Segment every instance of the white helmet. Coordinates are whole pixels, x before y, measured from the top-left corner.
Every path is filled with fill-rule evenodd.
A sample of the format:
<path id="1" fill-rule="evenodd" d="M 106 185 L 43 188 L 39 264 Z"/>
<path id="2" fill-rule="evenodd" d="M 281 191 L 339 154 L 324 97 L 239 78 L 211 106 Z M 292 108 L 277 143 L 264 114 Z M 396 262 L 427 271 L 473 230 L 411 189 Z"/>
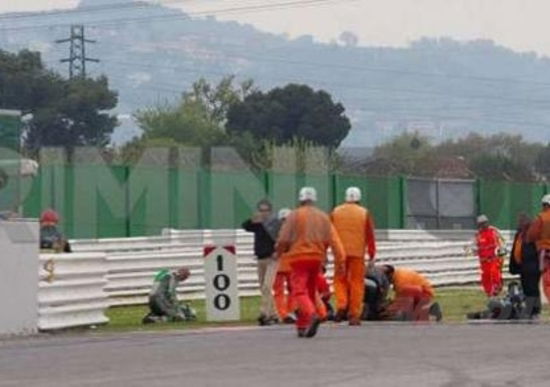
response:
<path id="1" fill-rule="evenodd" d="M 545 195 L 542 199 L 542 205 L 546 205 L 550 206 L 550 194 Z"/>
<path id="2" fill-rule="evenodd" d="M 477 218 L 477 222 L 478 224 L 485 223 L 489 222 L 489 220 L 487 216 L 482 214 L 483 215 L 478 216 Z"/>
<path id="3" fill-rule="evenodd" d="M 302 202 L 309 201 L 316 202 L 317 200 L 317 193 L 314 187 L 302 187 L 299 193 L 299 201 Z"/>
<path id="4" fill-rule="evenodd" d="M 361 200 L 361 190 L 357 187 L 349 187 L 346 189 L 345 196 L 345 201 L 348 202 L 360 202 Z"/>
<path id="5" fill-rule="evenodd" d="M 278 215 L 278 219 L 281 220 L 286 219 L 290 213 L 292 211 L 288 208 L 283 208 L 279 210 Z"/>

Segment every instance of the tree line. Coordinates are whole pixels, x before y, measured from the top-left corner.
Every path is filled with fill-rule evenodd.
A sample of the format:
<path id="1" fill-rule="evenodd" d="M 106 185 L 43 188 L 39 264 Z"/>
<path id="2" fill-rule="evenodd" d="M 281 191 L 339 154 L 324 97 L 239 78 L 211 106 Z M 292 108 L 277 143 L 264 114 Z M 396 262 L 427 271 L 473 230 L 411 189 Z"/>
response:
<path id="1" fill-rule="evenodd" d="M 145 148 L 157 146 L 188 146 L 206 149 L 217 146 L 230 146 L 237 150 L 243 159 L 254 168 L 270 168 L 273 147 L 304 151 L 318 148 L 327 150 L 329 168 L 334 171 L 382 175 L 398 174 L 419 176 L 464 178 L 477 177 L 524 181 L 544 180 L 550 177 L 550 144 L 529 143 L 520 136 L 505 134 L 483 136 L 473 133 L 465 137 L 436 143 L 419 133 L 405 133 L 351 160 L 336 151 L 351 129 L 351 123 L 342 104 L 333 100 L 332 96 L 324 90 L 315 90 L 304 84 L 290 84 L 265 91 L 258 89 L 252 80 L 237 82 L 234 76 L 227 76 L 215 83 L 200 78 L 174 102 L 159 104 L 141 109 L 133 114 L 142 134 L 120 147 L 111 146 L 111 137 L 118 123 L 112 111 L 118 104 L 118 93 L 110 89 L 107 77 L 66 79 L 43 64 L 39 53 L 24 50 L 17 53 L 0 51 L 0 108 L 21 110 L 28 118 L 23 133 L 23 149 L 28 156 L 36 156 L 41 147 L 64 147 L 69 155 L 77 146 L 99 146 L 109 160 L 130 163 L 137 161 Z"/>
<path id="2" fill-rule="evenodd" d="M 550 178 L 550 142 L 546 144 L 528 142 L 520 135 L 514 135 L 502 133 L 488 136 L 472 133 L 462 138 L 452 139 L 437 143 L 431 141 L 429 137 L 414 132 L 403 134 L 386 143 L 375 148 L 373 154 L 357 166 L 361 170 L 366 173 L 374 172 L 375 169 L 384 174 L 394 174 L 414 176 L 461 178 L 482 178 L 525 182 L 546 181 Z"/>

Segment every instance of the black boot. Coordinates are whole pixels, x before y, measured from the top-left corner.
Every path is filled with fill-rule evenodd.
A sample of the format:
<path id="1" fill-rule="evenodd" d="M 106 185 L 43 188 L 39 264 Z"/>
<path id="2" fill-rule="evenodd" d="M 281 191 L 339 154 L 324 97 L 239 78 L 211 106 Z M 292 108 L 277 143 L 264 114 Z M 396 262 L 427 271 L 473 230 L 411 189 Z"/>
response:
<path id="1" fill-rule="evenodd" d="M 319 327 L 321 323 L 321 319 L 317 316 L 315 315 L 312 319 L 312 321 L 310 325 L 307 329 L 305 333 L 305 337 L 310 338 L 314 337 L 317 333 Z"/>
<path id="2" fill-rule="evenodd" d="M 442 321 L 443 316 L 442 313 L 441 308 L 438 302 L 433 302 L 429 309 L 429 315 L 433 316 L 436 320 L 438 322 Z"/>

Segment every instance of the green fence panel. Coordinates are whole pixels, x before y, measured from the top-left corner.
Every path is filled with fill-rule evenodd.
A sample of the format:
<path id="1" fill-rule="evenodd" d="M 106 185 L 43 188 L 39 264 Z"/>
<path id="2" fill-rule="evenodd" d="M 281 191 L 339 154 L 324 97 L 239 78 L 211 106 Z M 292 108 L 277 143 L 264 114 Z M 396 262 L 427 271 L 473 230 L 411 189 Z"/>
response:
<path id="1" fill-rule="evenodd" d="M 41 165 L 38 176 L 32 178 L 32 183 L 29 179 L 25 179 L 29 189 L 23 199 L 23 215 L 31 217 L 38 218 L 43 210 L 50 208 L 55 209 L 61 217 L 60 230 L 66 232 L 67 227 L 66 220 L 66 202 L 65 204 L 67 170 L 64 165 L 59 164 Z"/>
<path id="2" fill-rule="evenodd" d="M 200 229 L 212 229 L 211 218 L 211 210 L 210 195 L 205 193 L 210 192 L 210 171 L 203 169 L 198 169 L 198 176 L 199 194 L 197 200 L 198 205 L 199 209 L 199 221 Z"/>
<path id="3" fill-rule="evenodd" d="M 41 190 L 42 182 L 42 174 L 39 172 L 37 176 L 33 178 L 24 179 L 23 186 L 24 195 L 22 199 L 23 201 L 23 216 L 26 218 L 39 218 L 41 211 L 41 202 L 42 194 Z"/>
<path id="4" fill-rule="evenodd" d="M 56 188 L 63 190 L 63 201 L 61 205 L 58 205 L 58 209 L 61 209 L 63 216 L 61 220 L 64 232 L 67 237 L 72 238 L 75 234 L 75 226 L 77 222 L 75 222 L 75 206 L 74 202 L 75 198 L 74 194 L 75 180 L 74 175 L 76 170 L 72 164 L 63 168 L 64 172 L 64 185 Z"/>
<path id="5" fill-rule="evenodd" d="M 62 184 L 61 187 L 64 186 L 64 182 L 60 181 L 60 178 L 56 177 L 59 175 L 59 167 L 54 165 L 46 165 L 41 167 L 40 172 L 40 180 L 39 178 L 41 196 L 39 204 L 40 210 L 48 208 L 52 208 L 56 207 L 57 197 L 56 191 L 59 189 L 58 184 Z"/>
<path id="6" fill-rule="evenodd" d="M 363 176 L 355 176 L 335 175 L 334 179 L 334 183 L 335 187 L 334 193 L 336 204 L 344 203 L 345 197 L 345 192 L 348 187 L 354 186 L 360 188 L 363 196 L 362 201 L 364 204 L 370 207 L 369 199 L 371 199 L 367 196 L 368 184 L 367 179 Z"/>
<path id="7" fill-rule="evenodd" d="M 361 188 L 365 204 L 374 215 L 377 228 L 404 228 L 404 198 L 407 188 L 404 180 L 398 177 L 374 177 L 315 174 L 293 174 L 274 172 L 262 172 L 255 174 L 249 171 L 234 172 L 157 166 L 140 166 L 130 169 L 125 166 L 44 164 L 40 168 L 39 175 L 33 179 L 25 180 L 21 186 L 25 192 L 23 206 L 25 216 L 38 217 L 45 208 L 55 208 L 62 217 L 61 229 L 71 238 L 117 237 L 147 235 L 158 235 L 165 226 L 182 229 L 197 228 L 235 228 L 254 211 L 257 201 L 266 197 L 272 201 L 276 210 L 285 207 L 294 208 L 297 203 L 297 196 L 300 188 L 307 185 L 315 187 L 318 192 L 320 208 L 329 211 L 344 200 L 345 189 L 351 185 Z M 479 211 L 488 215 L 494 225 L 503 229 L 515 228 L 517 213 L 524 212 L 533 215 L 540 211 L 540 198 L 550 191 L 550 186 L 541 184 L 530 184 L 483 180 L 478 182 L 476 193 Z"/>
<path id="8" fill-rule="evenodd" d="M 511 194 L 510 183 L 501 181 L 483 180 L 480 183 L 479 201 L 479 213 L 487 215 L 493 225 L 502 229 L 510 229 L 512 227 L 512 214 L 510 210 L 511 206 Z"/>
<path id="9" fill-rule="evenodd" d="M 170 227 L 170 181 L 171 183 L 169 167 L 155 165 L 157 166 L 139 166 L 131 169 L 128 181 L 128 200 L 130 219 L 130 236 L 155 235 L 159 235 L 163 228 Z"/>
<path id="10" fill-rule="evenodd" d="M 525 213 L 531 216 L 533 216 L 539 212 L 541 199 L 544 194 L 544 186 L 539 184 L 510 183 L 510 226 L 515 228 L 517 217 L 519 213 Z"/>
<path id="11" fill-rule="evenodd" d="M 201 227 L 200 220 L 199 186 L 200 182 L 200 170 L 174 169 L 170 171 L 171 175 L 171 192 L 170 201 L 171 209 L 170 211 L 173 216 L 171 220 L 171 227 L 179 229 L 197 229 Z"/>
<path id="12" fill-rule="evenodd" d="M 399 177 L 366 177 L 366 189 L 365 193 L 367 205 L 372 212 L 376 222 L 376 228 L 381 229 L 393 228 L 396 229 L 403 228 L 405 223 L 404 202 L 404 181 Z"/>
<path id="13" fill-rule="evenodd" d="M 127 204 L 127 190 L 126 183 L 128 171 L 126 167 L 120 166 L 90 165 L 74 165 L 72 177 L 73 213 L 72 222 L 73 238 L 100 238 L 129 236 Z"/>
<path id="14" fill-rule="evenodd" d="M 335 193 L 339 202 L 343 202 L 345 198 L 345 189 L 351 186 L 355 186 L 361 189 L 363 197 L 362 201 L 372 214 L 375 220 L 376 228 L 401 228 L 403 221 L 403 199 L 400 184 L 400 178 L 396 177 L 373 177 L 336 175 L 335 180 Z"/>
<path id="15" fill-rule="evenodd" d="M 123 166 L 114 166 L 109 169 L 113 179 L 106 175 L 100 176 L 99 184 L 111 186 L 112 192 L 108 193 L 101 189 L 98 194 L 98 223 L 97 238 L 107 238 L 131 236 L 129 228 L 129 216 L 127 186 L 128 175 L 129 171 L 127 167 Z"/>
<path id="16" fill-rule="evenodd" d="M 298 200 L 298 191 L 303 185 L 305 180 L 303 175 L 299 175 L 277 172 L 268 172 L 267 175 L 268 197 L 272 202 L 275 209 L 278 210 L 282 208 L 288 208 L 292 209 L 296 207 Z"/>
<path id="17" fill-rule="evenodd" d="M 334 196 L 334 179 L 332 174 L 324 173 L 319 174 L 306 174 L 303 178 L 303 180 L 298 179 L 298 181 L 304 181 L 297 190 L 303 186 L 310 186 L 315 188 L 317 192 L 317 206 L 321 209 L 328 212 L 334 208 L 336 198 Z"/>
<path id="18" fill-rule="evenodd" d="M 277 172 L 269 172 L 267 175 L 267 182 L 269 197 L 273 204 L 276 210 L 283 208 L 295 208 L 298 203 L 298 194 L 301 188 L 305 186 L 310 186 L 316 189 L 318 197 L 317 206 L 327 212 L 332 210 L 335 204 L 335 193 L 334 176 L 329 174 L 312 174 L 308 175 Z"/>
<path id="19" fill-rule="evenodd" d="M 21 113 L 17 111 L 3 110 L 0 109 L 0 148 L 7 148 L 19 152 L 20 148 L 21 136 L 21 129 L 22 125 L 21 118 Z"/>
<path id="20" fill-rule="evenodd" d="M 514 229 L 517 224 L 517 218 L 520 213 L 525 213 L 532 216 L 540 211 L 540 200 L 545 193 L 544 185 L 533 183 L 532 184 L 500 181 L 482 180 L 479 183 L 480 190 L 479 195 L 479 212 L 487 215 L 492 223 L 497 227 L 503 229 Z"/>
<path id="21" fill-rule="evenodd" d="M 255 210 L 258 199 L 267 198 L 267 179 L 265 173 L 254 174 L 250 172 L 224 172 L 212 171 L 207 175 L 209 182 L 200 187 L 207 190 L 200 193 L 201 199 L 208 198 L 208 210 L 204 212 L 210 217 L 202 220 L 213 229 L 228 228 L 238 228 L 244 220 L 250 217 Z"/>

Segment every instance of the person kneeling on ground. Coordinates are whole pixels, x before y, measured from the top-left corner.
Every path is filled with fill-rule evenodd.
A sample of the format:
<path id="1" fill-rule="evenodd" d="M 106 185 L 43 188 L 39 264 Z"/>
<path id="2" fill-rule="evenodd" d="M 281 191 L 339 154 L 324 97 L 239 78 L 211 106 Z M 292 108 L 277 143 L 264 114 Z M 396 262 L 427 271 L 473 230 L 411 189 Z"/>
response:
<path id="1" fill-rule="evenodd" d="M 395 297 L 391 304 L 388 307 L 388 313 L 392 320 L 405 321 L 429 321 L 432 315 L 438 322 L 442 320 L 442 313 L 439 304 L 433 300 L 435 294 L 431 283 L 423 276 L 414 270 L 402 268 L 395 268 L 390 265 L 383 265 L 383 270 L 389 281 L 393 286 Z"/>
<path id="2" fill-rule="evenodd" d="M 179 283 L 185 281 L 190 275 L 189 268 L 183 267 L 175 271 L 170 271 L 166 269 L 161 270 L 155 277 L 153 286 L 149 295 L 149 304 L 150 312 L 144 317 L 142 322 L 145 324 L 159 322 L 174 321 L 191 321 L 196 320 L 196 313 L 188 304 L 181 304 L 178 302 L 176 290 Z"/>
<path id="3" fill-rule="evenodd" d="M 384 272 L 383 266 L 371 266 L 368 269 L 364 279 L 365 287 L 364 304 L 362 320 L 371 321 L 378 321 L 387 319 L 388 296 L 390 285 L 389 281 Z"/>

